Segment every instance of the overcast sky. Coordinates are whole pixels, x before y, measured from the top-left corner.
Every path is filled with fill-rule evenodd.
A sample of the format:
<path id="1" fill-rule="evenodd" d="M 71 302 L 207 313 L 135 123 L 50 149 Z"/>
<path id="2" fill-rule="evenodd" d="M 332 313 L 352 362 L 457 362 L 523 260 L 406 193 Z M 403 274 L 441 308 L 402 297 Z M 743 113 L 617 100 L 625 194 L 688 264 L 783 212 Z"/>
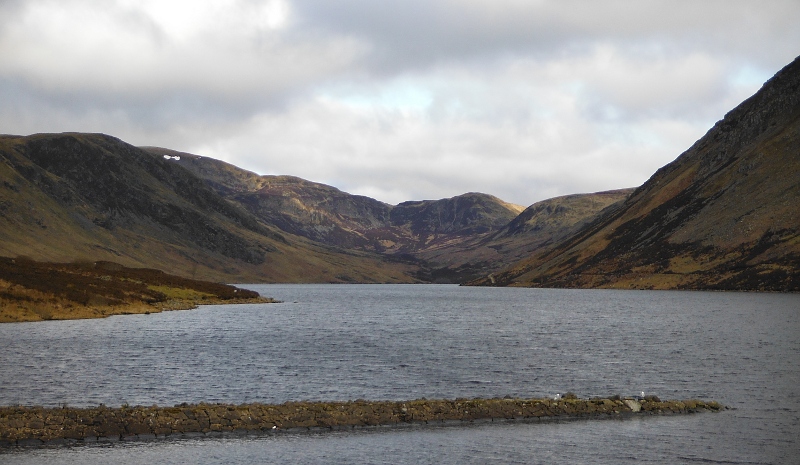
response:
<path id="1" fill-rule="evenodd" d="M 395 204 L 404 200 L 439 199 L 476 190 L 525 206 L 557 195 L 638 186 L 686 149 L 728 111 L 757 90 L 762 83 L 800 54 L 800 1 L 777 1 L 359 0 L 0 0 L 0 133 L 23 134 L 70 131 L 107 133 L 135 145 L 154 145 L 221 159 L 260 174 L 290 174 Z"/>

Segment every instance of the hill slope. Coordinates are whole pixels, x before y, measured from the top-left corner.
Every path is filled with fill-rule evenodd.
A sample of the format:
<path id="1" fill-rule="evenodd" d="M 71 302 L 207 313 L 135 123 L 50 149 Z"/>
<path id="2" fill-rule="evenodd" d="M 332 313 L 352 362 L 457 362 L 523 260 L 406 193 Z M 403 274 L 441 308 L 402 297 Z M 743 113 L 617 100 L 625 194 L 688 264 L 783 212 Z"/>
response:
<path id="1" fill-rule="evenodd" d="M 500 229 L 517 216 L 524 209 L 487 194 L 469 193 L 451 198 L 438 200 L 409 201 L 393 206 L 368 197 L 346 193 L 334 187 L 291 176 L 258 175 L 218 160 L 156 147 L 142 147 L 151 153 L 164 156 L 181 157 L 177 162 L 205 181 L 217 192 L 260 218 L 284 231 L 291 232 L 329 245 L 383 253 L 411 253 L 429 247 L 432 243 L 457 239 Z"/>
<path id="2" fill-rule="evenodd" d="M 290 176 L 260 176 L 217 160 L 153 147 L 139 149 L 107 135 L 67 133 L 26 136 L 0 136 L 0 233 L 0 255 L 58 262 L 111 260 L 127 266 L 156 268 L 189 277 L 234 282 L 402 282 L 425 281 L 456 282 L 498 269 L 560 234 L 574 223 L 593 215 L 609 201 L 589 202 L 590 208 L 554 208 L 537 214 L 568 217 L 569 221 L 546 221 L 534 227 L 513 226 L 523 208 L 485 194 L 470 193 L 448 199 L 407 202 L 394 206 L 366 197 L 348 194 L 332 187 Z"/>
<path id="3" fill-rule="evenodd" d="M 98 134 L 42 134 L 27 137 L 0 136 L 0 244 L 0 256 L 26 256 L 38 260 L 64 262 L 78 259 L 87 261 L 110 260 L 127 266 L 156 268 L 185 276 L 232 282 L 258 281 L 301 282 L 411 282 L 412 267 L 388 262 L 375 255 L 334 249 L 282 232 L 222 197 L 205 182 L 175 162 L 132 146 L 112 137 Z"/>
<path id="4" fill-rule="evenodd" d="M 218 160 L 156 147 L 142 147 L 153 154 L 170 157 L 206 182 L 221 195 L 245 209 L 266 223 L 274 225 L 284 231 L 332 246 L 378 253 L 417 264 L 420 268 L 416 276 L 425 281 L 442 282 L 459 282 L 481 276 L 509 265 L 558 238 L 609 205 L 626 197 L 632 190 L 574 195 L 540 202 L 526 209 L 486 194 L 469 193 L 447 199 L 414 201 L 391 205 L 367 197 L 349 194 L 333 187 L 290 176 L 258 175 Z"/>
<path id="5" fill-rule="evenodd" d="M 416 253 L 417 258 L 439 265 L 429 271 L 431 281 L 461 282 L 499 270 L 511 265 L 539 250 L 548 247 L 562 239 L 596 216 L 604 209 L 625 199 L 634 189 L 622 189 L 621 190 L 584 194 L 576 194 L 540 201 L 527 208 L 514 219 L 499 229 L 476 235 L 457 242 L 435 244 Z"/>
<path id="6" fill-rule="evenodd" d="M 502 272 L 477 281 L 472 284 L 569 287 L 735 289 L 794 291 L 800 290 L 800 172 L 800 61 L 799 57 L 770 79 L 757 93 L 730 112 L 688 150 L 657 172 L 625 201 L 612 206 L 598 218 L 555 247 L 535 255 Z"/>

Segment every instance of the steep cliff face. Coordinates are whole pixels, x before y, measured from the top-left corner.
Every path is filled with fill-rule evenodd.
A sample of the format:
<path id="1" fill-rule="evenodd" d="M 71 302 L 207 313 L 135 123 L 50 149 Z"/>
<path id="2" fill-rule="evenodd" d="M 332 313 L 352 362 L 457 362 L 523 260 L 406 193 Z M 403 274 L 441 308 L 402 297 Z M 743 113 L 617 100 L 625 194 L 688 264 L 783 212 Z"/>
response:
<path id="1" fill-rule="evenodd" d="M 112 137 L 99 134 L 43 134 L 25 137 L 0 136 L 0 237 L 0 255 L 15 257 L 21 255 L 47 261 L 93 260 L 113 260 L 126 265 L 152 267 L 194 277 L 233 281 L 412 281 L 407 267 L 396 267 L 375 256 L 341 253 L 287 234 L 257 218 L 240 206 L 225 199 L 203 181 L 175 161 L 132 146 Z"/>
<path id="2" fill-rule="evenodd" d="M 385 226 L 391 206 L 367 197 L 347 194 L 333 187 L 289 176 L 262 177 L 263 185 L 256 191 L 231 197 L 257 216 L 282 229 L 327 244 L 340 247 L 374 251 L 375 247 L 370 247 L 371 240 L 364 236 L 363 232 L 370 229 Z"/>
<path id="3" fill-rule="evenodd" d="M 482 284 L 581 287 L 800 290 L 800 215 L 797 207 L 800 194 L 800 62 L 799 58 L 779 72 L 754 95 L 730 112 L 703 137 L 673 162 L 659 170 L 624 202 L 612 207 L 597 219 L 551 250 L 539 253 L 507 270 L 475 283 Z"/>

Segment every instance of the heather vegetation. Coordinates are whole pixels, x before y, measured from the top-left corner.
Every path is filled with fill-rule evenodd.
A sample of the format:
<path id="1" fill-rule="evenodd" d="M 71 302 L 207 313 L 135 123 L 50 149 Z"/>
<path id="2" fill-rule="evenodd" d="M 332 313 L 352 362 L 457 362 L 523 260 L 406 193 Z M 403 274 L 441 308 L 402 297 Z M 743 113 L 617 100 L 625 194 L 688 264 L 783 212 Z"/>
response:
<path id="1" fill-rule="evenodd" d="M 117 314 L 150 313 L 170 309 L 188 309 L 203 304 L 270 301 L 260 297 L 258 293 L 228 285 L 179 277 L 154 269 L 130 268 L 108 261 L 77 261 L 70 263 L 52 263 L 35 261 L 25 257 L 9 258 L 0 256 L 0 322 L 29 321 L 60 319 L 98 318 Z"/>

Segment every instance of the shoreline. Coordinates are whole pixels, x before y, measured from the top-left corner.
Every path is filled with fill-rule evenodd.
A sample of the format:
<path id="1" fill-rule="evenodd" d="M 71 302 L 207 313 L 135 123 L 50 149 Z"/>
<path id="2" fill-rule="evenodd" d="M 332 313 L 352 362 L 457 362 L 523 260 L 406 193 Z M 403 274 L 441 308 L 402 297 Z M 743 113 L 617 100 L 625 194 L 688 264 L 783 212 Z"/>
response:
<path id="1" fill-rule="evenodd" d="M 272 298 L 259 296 L 254 298 L 241 298 L 225 300 L 216 298 L 212 298 L 200 300 L 173 300 L 156 304 L 152 307 L 157 308 L 157 312 L 167 311 L 191 310 L 206 305 L 229 305 L 250 304 L 273 303 L 283 303 Z"/>
<path id="2" fill-rule="evenodd" d="M 158 313 L 167 310 L 187 310 L 203 305 L 261 303 L 277 303 L 274 299 L 261 296 L 256 292 L 225 284 L 186 278 L 169 274 L 157 269 L 131 268 L 112 262 L 99 261 L 93 262 L 79 261 L 68 263 L 39 262 L 25 257 L 9 258 L 0 256 L 0 323 L 29 322 L 56 320 L 71 320 L 101 318 L 116 315 Z"/>
<path id="3" fill-rule="evenodd" d="M 561 419 L 603 419 L 639 416 L 717 412 L 727 408 L 716 402 L 693 399 L 678 401 L 661 401 L 655 396 L 642 399 L 624 398 L 558 399 L 476 399 L 389 401 L 289 402 L 282 404 L 181 404 L 173 407 L 143 406 L 111 408 L 104 406 L 85 408 L 55 407 L 0 407 L 0 447 L 11 447 L 159 439 L 168 438 L 218 436 L 228 433 L 275 433 L 282 432 L 340 430 L 379 426 L 446 425 L 462 422 Z"/>
<path id="4" fill-rule="evenodd" d="M 79 306 L 45 305 L 39 304 L 36 311 L 20 311 L 0 316 L 0 324 L 14 323 L 75 320 L 107 318 L 118 315 L 154 314 L 169 311 L 193 310 L 203 305 L 228 305 L 249 304 L 280 303 L 280 301 L 267 297 L 255 297 L 253 298 L 237 298 L 224 300 L 219 298 L 197 299 L 173 299 L 163 302 L 158 302 L 153 304 L 140 302 L 110 306 Z"/>

